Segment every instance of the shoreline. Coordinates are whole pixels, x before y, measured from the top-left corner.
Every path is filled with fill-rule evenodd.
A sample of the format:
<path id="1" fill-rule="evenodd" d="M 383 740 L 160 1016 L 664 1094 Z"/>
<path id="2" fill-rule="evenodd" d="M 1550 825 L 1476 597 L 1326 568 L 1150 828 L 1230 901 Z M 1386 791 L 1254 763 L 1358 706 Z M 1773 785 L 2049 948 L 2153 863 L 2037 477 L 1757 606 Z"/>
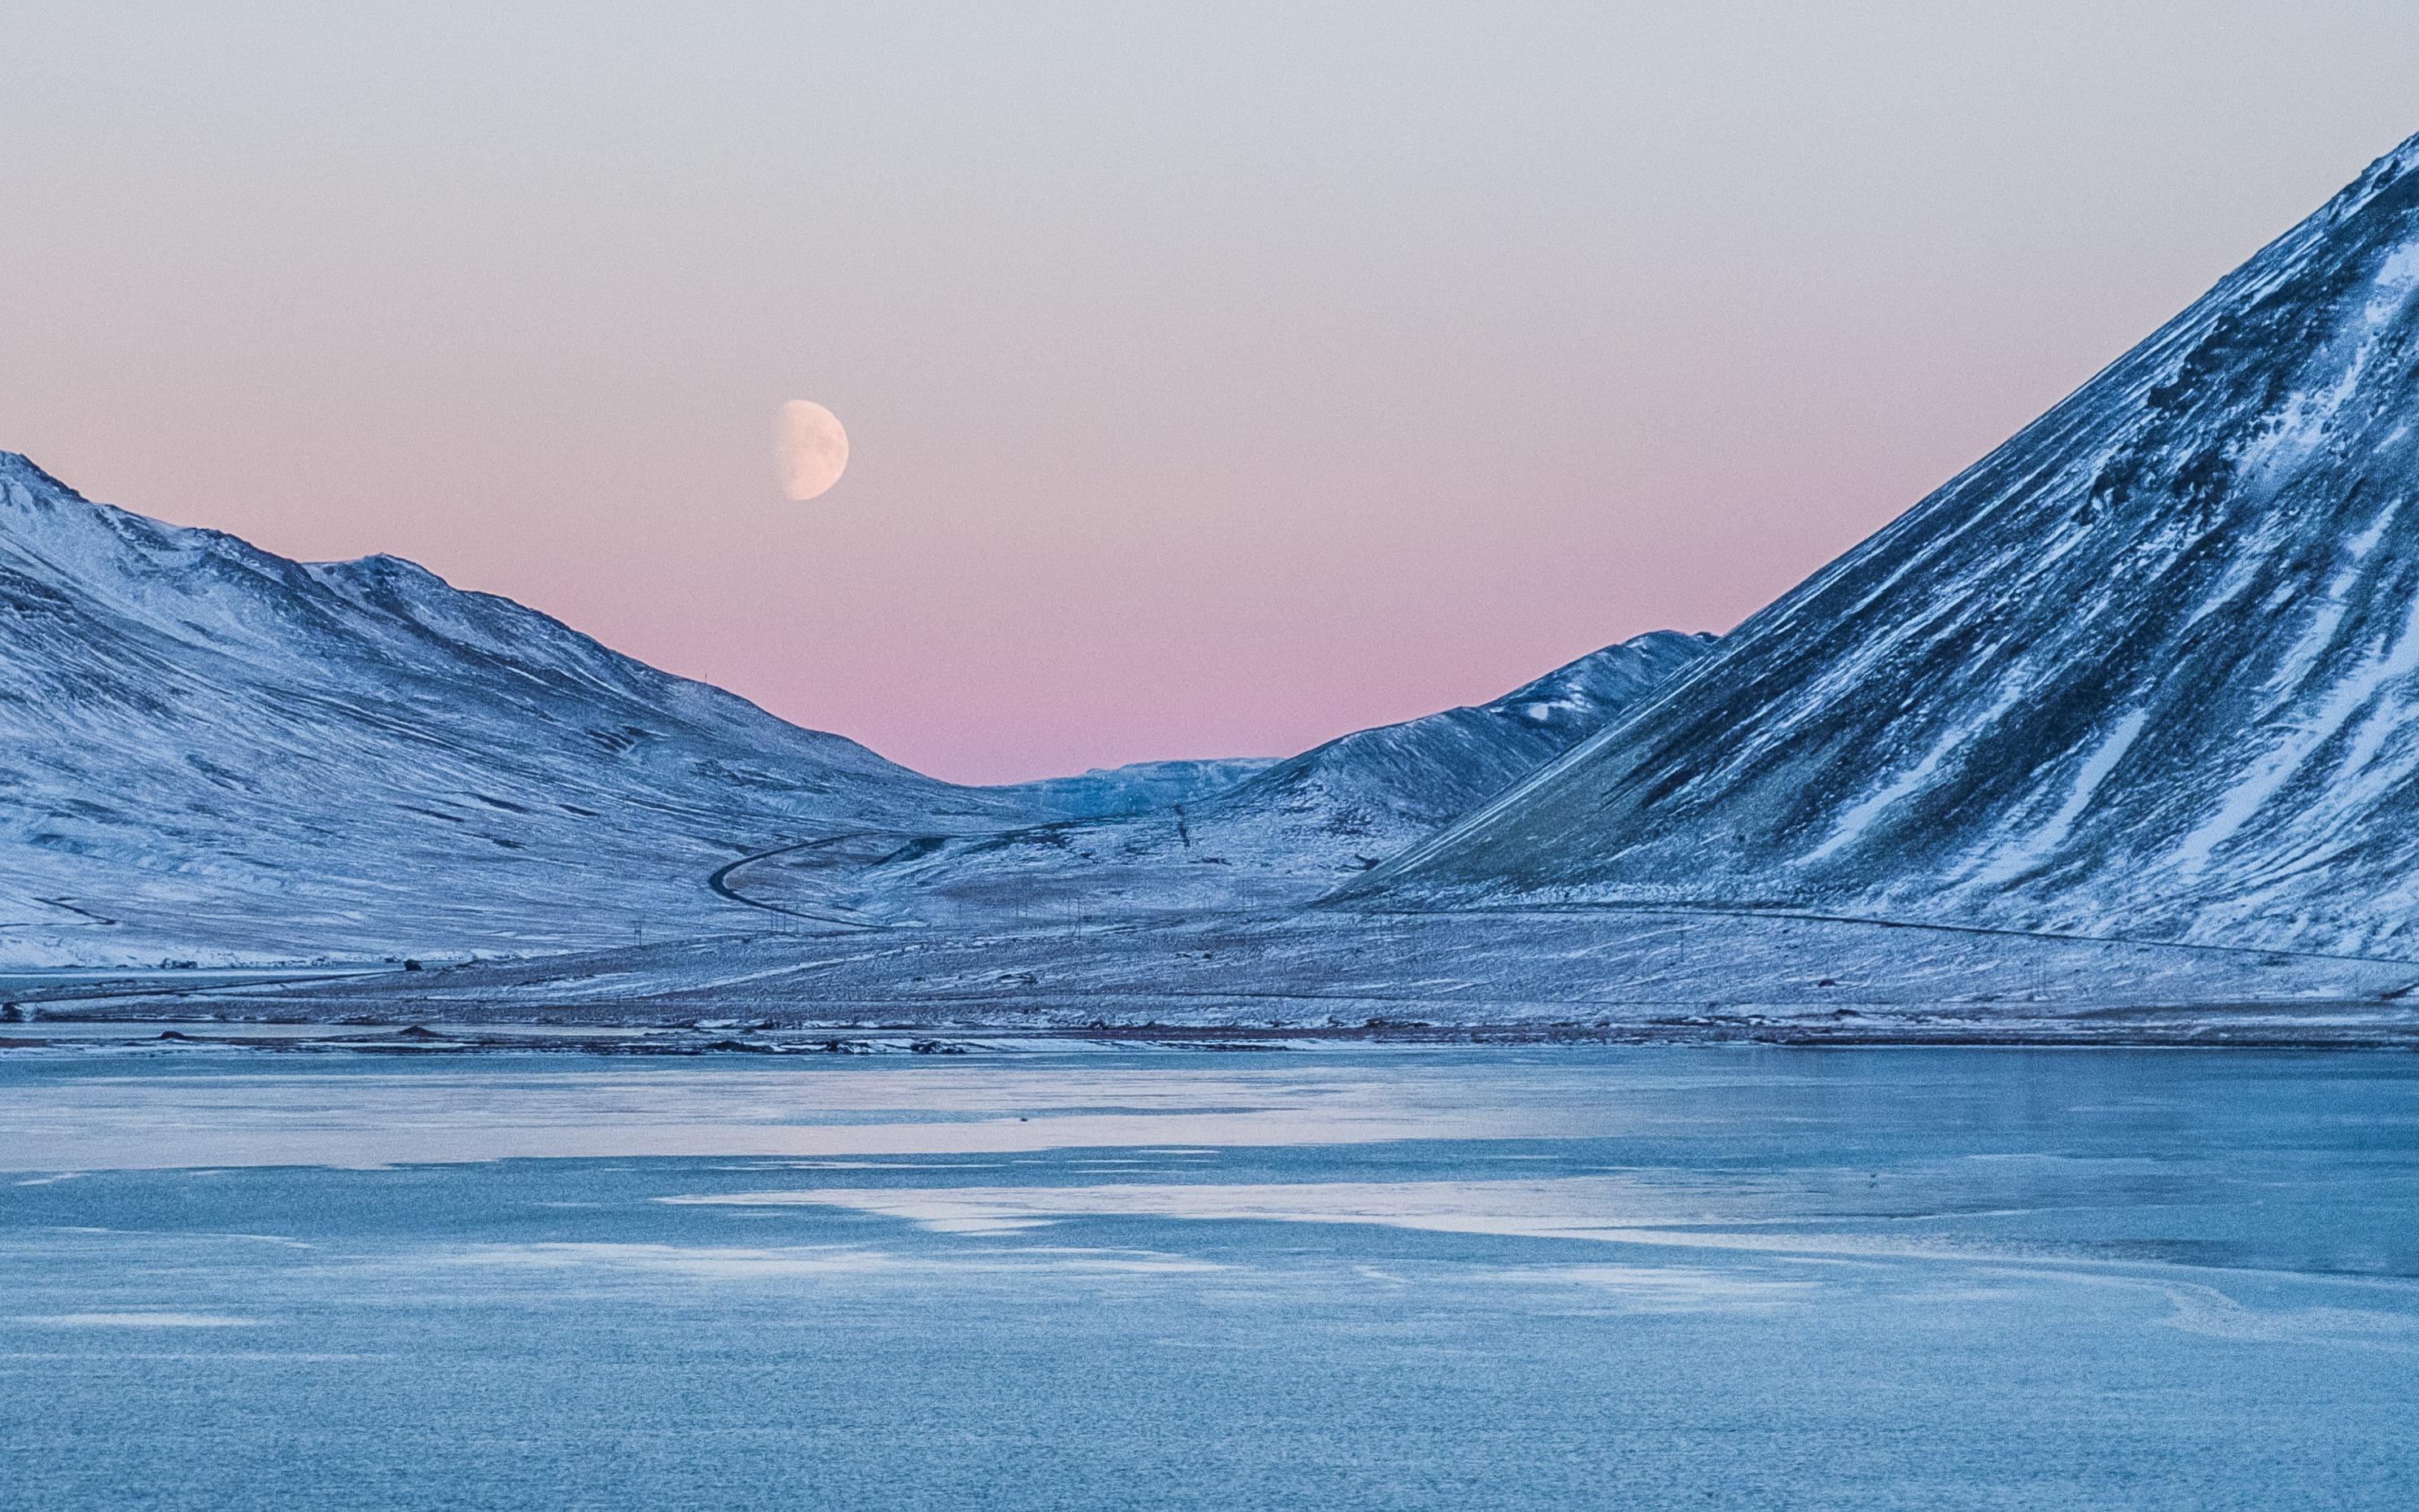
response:
<path id="1" fill-rule="evenodd" d="M 424 1057 L 541 1054 L 671 1057 L 1016 1054 L 1086 1049 L 1258 1053 L 1327 1048 L 1633 1048 L 2194 1050 L 2281 1053 L 2419 1052 L 2419 1026 L 2295 1026 L 2280 1018 L 2194 1016 L 2120 1023 L 2031 1020 L 1993 1025 L 1906 1018 L 1812 1022 L 1747 1016 L 1691 1022 L 1286 1025 L 1156 1024 L 1020 1025 L 980 1022 L 732 1024 L 716 1021 L 656 1022 L 336 1020 L 62 1013 L 0 1026 L 0 1053 L 226 1051 Z"/>

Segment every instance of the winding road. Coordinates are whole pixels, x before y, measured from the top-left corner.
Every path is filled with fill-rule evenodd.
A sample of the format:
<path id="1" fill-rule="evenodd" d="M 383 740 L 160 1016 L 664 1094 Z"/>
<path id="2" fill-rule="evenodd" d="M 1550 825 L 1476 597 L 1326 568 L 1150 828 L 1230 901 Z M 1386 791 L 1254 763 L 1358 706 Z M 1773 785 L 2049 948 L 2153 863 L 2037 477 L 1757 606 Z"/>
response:
<path id="1" fill-rule="evenodd" d="M 891 832 L 876 830 L 865 830 L 841 833 L 789 843 L 743 856 L 716 870 L 706 880 L 707 887 L 719 897 L 754 908 L 789 917 L 853 928 L 871 930 L 886 927 L 879 923 L 846 916 L 815 912 L 771 903 L 748 896 L 731 886 L 730 878 L 743 867 L 772 858 Z"/>

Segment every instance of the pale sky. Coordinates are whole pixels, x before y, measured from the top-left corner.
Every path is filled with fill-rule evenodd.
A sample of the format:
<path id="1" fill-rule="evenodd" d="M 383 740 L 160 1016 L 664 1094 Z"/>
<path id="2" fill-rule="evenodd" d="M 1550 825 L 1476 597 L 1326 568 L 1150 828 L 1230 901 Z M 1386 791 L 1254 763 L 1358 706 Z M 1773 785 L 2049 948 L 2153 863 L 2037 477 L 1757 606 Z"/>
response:
<path id="1" fill-rule="evenodd" d="M 22 451 L 94 497 L 315 560 L 391 550 L 942 777 L 992 781 L 1160 756 L 1285 753 L 1351 728 L 1490 697 L 1590 648 L 1654 627 L 1726 629 L 2011 434 L 2419 127 L 2419 7 L 2400 3 L 1591 4 L 1086 5 L 9 5 L 0 23 L 0 448 Z M 848 428 L 848 473 L 812 502 L 788 501 L 771 451 L 782 403 L 826 404 Z"/>

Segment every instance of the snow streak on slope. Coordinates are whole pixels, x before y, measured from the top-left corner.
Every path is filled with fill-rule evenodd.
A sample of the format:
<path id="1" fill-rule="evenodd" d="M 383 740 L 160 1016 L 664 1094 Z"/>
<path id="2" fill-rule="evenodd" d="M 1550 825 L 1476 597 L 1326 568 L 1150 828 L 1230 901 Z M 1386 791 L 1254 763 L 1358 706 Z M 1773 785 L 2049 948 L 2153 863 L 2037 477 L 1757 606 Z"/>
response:
<path id="1" fill-rule="evenodd" d="M 1030 825 L 990 835 L 929 840 L 894 837 L 802 851 L 733 878 L 750 897 L 870 917 L 931 922 L 1015 918 L 1070 920 L 1126 914 L 1290 907 L 1376 864 L 1566 749 L 1706 651 L 1712 639 L 1663 631 L 1597 651 L 1492 702 L 1348 734 L 1208 795 L 1111 819 Z"/>
<path id="2" fill-rule="evenodd" d="M 2391 948 L 2419 918 L 2419 138 L 2412 139 L 2165 328 L 1980 463 L 1746 625 L 1665 693 L 1517 790 L 1345 894 L 1398 904 L 1707 902 L 2193 941 L 2349 950 Z"/>
<path id="3" fill-rule="evenodd" d="M 295 563 L 216 532 L 173 527 L 85 501 L 21 457 L 0 452 L 0 964 L 149 964 L 164 955 L 216 961 L 513 949 L 753 926 L 762 917 L 706 891 L 700 879 L 719 864 L 803 829 L 875 824 L 930 829 L 1014 823 L 1031 813 L 1012 801 L 924 779 L 842 738 L 792 727 L 729 693 L 655 671 L 509 600 L 458 591 L 391 556 L 319 566 Z"/>

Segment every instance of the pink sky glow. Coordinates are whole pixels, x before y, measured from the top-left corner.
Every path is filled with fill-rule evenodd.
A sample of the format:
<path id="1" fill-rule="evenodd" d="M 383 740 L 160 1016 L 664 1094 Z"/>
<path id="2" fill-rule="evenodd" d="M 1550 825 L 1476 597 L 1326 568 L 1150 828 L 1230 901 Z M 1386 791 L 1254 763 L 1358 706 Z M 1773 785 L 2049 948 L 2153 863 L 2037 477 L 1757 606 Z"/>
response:
<path id="1" fill-rule="evenodd" d="M 1352 728 L 1490 697 L 1578 654 L 1650 628 L 1725 629 L 1973 461 L 2419 126 L 2406 80 L 2419 21 L 2403 6 L 2071 3 L 1991 7 L 1234 6 L 584 8 L 578 26 L 481 8 L 74 8 L 1 23 L 0 151 L 12 165 L 0 253 L 0 447 L 23 452 L 94 497 L 315 560 L 391 550 L 941 777 L 998 781 L 1152 757 L 1288 752 Z M 778 412 L 793 397 L 828 405 L 849 431 L 847 475 L 810 503 L 786 501 L 769 454 Z"/>

